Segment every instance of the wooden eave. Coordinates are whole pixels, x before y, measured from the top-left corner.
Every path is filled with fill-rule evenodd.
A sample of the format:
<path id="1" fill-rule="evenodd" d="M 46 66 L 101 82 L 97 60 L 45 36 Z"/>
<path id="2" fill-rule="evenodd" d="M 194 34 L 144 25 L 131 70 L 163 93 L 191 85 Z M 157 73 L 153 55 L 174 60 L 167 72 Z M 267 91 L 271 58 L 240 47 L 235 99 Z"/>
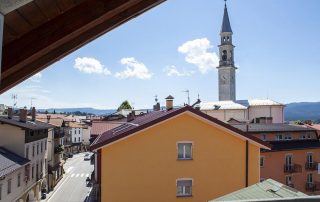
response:
<path id="1" fill-rule="evenodd" d="M 95 39 L 105 33 L 161 3 L 166 0 L 34 0 L 4 15 L 4 35 L 1 74 L 0 95 L 4 92 L 28 78 L 75 50 Z"/>

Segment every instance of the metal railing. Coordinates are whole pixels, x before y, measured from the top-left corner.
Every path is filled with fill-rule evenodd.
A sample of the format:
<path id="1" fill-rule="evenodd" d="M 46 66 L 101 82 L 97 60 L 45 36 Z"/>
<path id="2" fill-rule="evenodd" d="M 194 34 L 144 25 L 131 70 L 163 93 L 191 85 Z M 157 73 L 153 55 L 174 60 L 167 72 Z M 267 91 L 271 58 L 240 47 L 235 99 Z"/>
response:
<path id="1" fill-rule="evenodd" d="M 318 162 L 306 162 L 305 167 L 306 170 L 318 170 Z"/>
<path id="2" fill-rule="evenodd" d="M 312 192 L 319 191 L 320 189 L 320 182 L 307 182 L 306 185 L 306 191 L 308 192 Z"/>
<path id="3" fill-rule="evenodd" d="M 284 173 L 296 173 L 300 172 L 298 173 L 302 172 L 302 166 L 298 164 L 285 164 L 284 167 Z"/>

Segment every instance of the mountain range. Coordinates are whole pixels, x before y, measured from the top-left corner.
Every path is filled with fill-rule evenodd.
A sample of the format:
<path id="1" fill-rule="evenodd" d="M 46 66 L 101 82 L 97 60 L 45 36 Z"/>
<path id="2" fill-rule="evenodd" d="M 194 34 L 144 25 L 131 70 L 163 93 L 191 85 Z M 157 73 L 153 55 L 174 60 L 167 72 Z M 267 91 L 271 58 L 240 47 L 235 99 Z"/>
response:
<path id="1" fill-rule="evenodd" d="M 286 104 L 286 106 L 284 110 L 285 116 L 285 120 L 287 121 L 302 120 L 313 120 L 319 122 L 320 122 L 320 102 L 295 102 L 297 103 L 292 103 Z M 62 108 L 52 109 L 54 108 L 46 109 L 42 109 L 38 111 L 45 111 L 47 110 L 50 114 L 54 111 L 57 113 L 62 113 L 83 112 L 98 115 L 105 115 L 110 114 L 116 111 L 115 109 L 99 109 L 91 108 L 87 107 L 89 108 Z"/>

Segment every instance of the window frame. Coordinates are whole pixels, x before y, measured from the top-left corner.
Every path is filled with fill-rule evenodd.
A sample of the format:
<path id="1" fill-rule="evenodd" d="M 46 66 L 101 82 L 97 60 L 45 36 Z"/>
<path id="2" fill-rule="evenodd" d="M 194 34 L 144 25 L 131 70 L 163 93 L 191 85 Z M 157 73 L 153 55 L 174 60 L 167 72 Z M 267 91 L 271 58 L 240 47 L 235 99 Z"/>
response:
<path id="1" fill-rule="evenodd" d="M 17 178 L 17 187 L 20 187 L 21 185 L 21 173 L 18 173 Z"/>
<path id="2" fill-rule="evenodd" d="M 276 136 L 276 140 L 279 141 L 283 141 L 284 139 L 284 138 L 283 134 L 277 134 Z M 281 138 L 282 139 L 279 138 L 280 136 Z"/>
<path id="3" fill-rule="evenodd" d="M 10 195 L 8 194 L 12 193 L 12 179 L 11 178 L 7 180 L 7 194 Z"/>
<path id="4" fill-rule="evenodd" d="M 285 182 L 288 187 L 289 185 L 293 184 L 293 182 L 292 178 L 293 180 L 292 175 L 286 175 L 285 178 Z M 290 177 L 290 181 L 289 179 Z"/>
<path id="5" fill-rule="evenodd" d="M 180 179 L 176 179 L 176 197 L 192 197 L 193 195 L 192 193 L 194 182 L 192 178 L 178 178 Z M 180 181 L 190 181 L 191 183 L 190 189 L 190 193 L 186 193 L 186 189 L 185 187 L 187 186 L 182 186 L 183 193 L 182 194 L 178 194 L 178 187 L 179 187 L 178 185 Z"/>
<path id="6" fill-rule="evenodd" d="M 176 143 L 177 149 L 177 160 L 193 160 L 193 145 L 194 145 L 192 141 L 180 141 Z M 191 144 L 190 153 L 190 158 L 186 158 L 186 149 L 184 145 L 183 151 L 184 149 L 183 153 L 183 157 L 181 159 L 179 156 L 179 144 Z"/>
<path id="7" fill-rule="evenodd" d="M 260 156 L 260 164 L 259 162 L 260 168 L 264 168 L 265 164 L 265 156 Z M 262 160 L 263 161 L 261 161 L 261 160 Z M 262 162 L 262 165 L 261 163 Z"/>

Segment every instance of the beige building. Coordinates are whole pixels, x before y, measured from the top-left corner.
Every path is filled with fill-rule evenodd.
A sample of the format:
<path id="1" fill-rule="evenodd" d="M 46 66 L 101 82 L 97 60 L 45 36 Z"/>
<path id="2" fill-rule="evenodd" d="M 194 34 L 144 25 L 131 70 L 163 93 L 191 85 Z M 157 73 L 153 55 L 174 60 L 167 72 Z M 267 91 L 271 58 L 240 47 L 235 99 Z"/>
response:
<path id="1" fill-rule="evenodd" d="M 18 175 L 11 178 L 6 178 L 2 179 L 7 181 L 8 186 L 10 179 L 12 179 L 11 183 L 21 180 L 21 186 L 24 186 L 20 190 L 17 184 L 12 184 L 11 191 L 3 192 L 1 194 L 7 194 L 12 201 L 40 201 L 41 190 L 47 190 L 47 184 L 46 176 L 47 172 L 47 141 L 49 129 L 53 128 L 53 126 L 49 124 L 41 122 L 35 120 L 35 110 L 33 107 L 32 114 L 32 119 L 27 119 L 27 109 L 21 109 L 19 117 L 13 116 L 12 109 L 8 109 L 8 116 L 4 116 L 0 117 L 0 146 L 13 153 L 30 161 L 17 173 Z"/>

